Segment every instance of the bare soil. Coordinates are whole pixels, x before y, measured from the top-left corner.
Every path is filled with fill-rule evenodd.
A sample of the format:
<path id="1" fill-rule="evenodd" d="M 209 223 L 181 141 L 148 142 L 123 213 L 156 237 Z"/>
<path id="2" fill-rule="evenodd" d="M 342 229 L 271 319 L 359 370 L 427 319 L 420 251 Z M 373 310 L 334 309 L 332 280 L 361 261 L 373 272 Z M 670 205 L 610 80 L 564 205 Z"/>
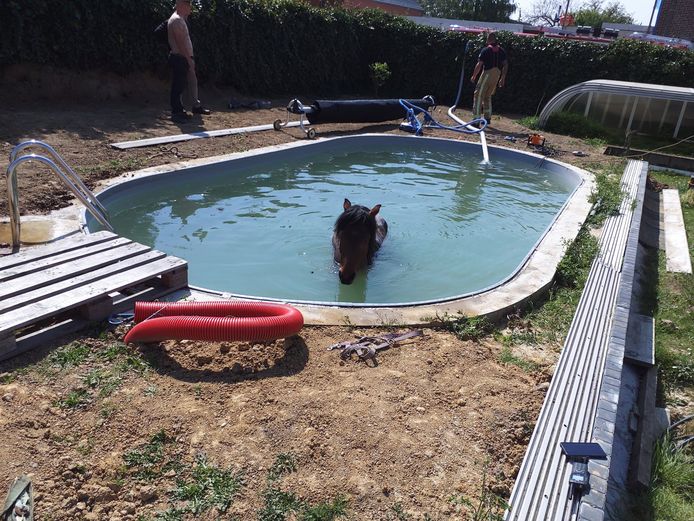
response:
<path id="1" fill-rule="evenodd" d="M 376 364 L 343 360 L 326 346 L 361 335 L 397 331 L 393 328 L 371 330 L 346 327 L 305 327 L 298 336 L 266 345 L 172 341 L 129 349 L 121 345 L 126 325 L 112 331 L 99 330 L 66 339 L 0 365 L 0 490 L 6 489 L 15 477 L 27 472 L 36 484 L 36 520 L 99 519 L 119 520 L 154 519 L 155 513 L 188 504 L 171 496 L 202 454 L 211 465 L 241 473 L 245 483 L 226 513 L 214 508 L 201 515 L 183 514 L 180 519 L 259 519 L 257 512 L 267 504 L 268 473 L 278 455 L 292 454 L 297 468 L 277 482 L 280 488 L 314 504 L 343 495 L 348 501 L 348 520 L 465 519 L 468 508 L 450 498 L 479 499 L 484 474 L 488 491 L 507 498 L 533 428 L 556 357 L 556 346 L 534 346 L 522 349 L 522 356 L 540 368 L 532 373 L 498 362 L 502 346 L 490 337 L 479 343 L 461 340 L 449 332 L 427 328 L 424 336 L 379 353 Z M 4 87 L 11 104 L 0 109 L 0 153 L 6 157 L 14 145 L 31 137 L 49 142 L 92 186 L 129 170 L 178 161 L 182 158 L 211 156 L 304 139 L 299 129 L 261 132 L 179 143 L 172 147 L 118 151 L 109 143 L 188 132 L 265 124 L 284 117 L 287 99 L 273 100 L 273 109 L 228 111 L 226 104 L 233 93 L 203 90 L 203 100 L 214 112 L 182 126 L 171 123 L 166 105 L 167 87 L 133 99 L 112 88 L 102 99 L 80 99 L 67 93 L 48 96 L 33 75 L 15 75 Z M 22 214 L 44 213 L 68 204 L 71 199 L 56 178 L 32 164 L 20 167 L 20 201 Z M 604 159 L 600 152 L 575 139 L 546 134 L 547 143 L 558 159 L 582 165 Z M 509 116 L 494 117 L 489 143 L 526 150 L 527 130 Z M 147 478 L 127 455 L 141 451 L 162 430 L 168 440 Z M 319 138 L 365 132 L 399 133 L 398 122 L 382 125 L 318 125 Z M 79 345 L 88 351 L 79 361 L 68 362 L 60 355 Z M 434 130 L 429 135 L 461 139 L 476 139 Z M 0 198 L 0 217 L 7 217 L 6 201 Z M 445 122 L 445 106 L 435 113 Z M 574 157 L 574 149 L 586 153 L 588 157 Z"/>

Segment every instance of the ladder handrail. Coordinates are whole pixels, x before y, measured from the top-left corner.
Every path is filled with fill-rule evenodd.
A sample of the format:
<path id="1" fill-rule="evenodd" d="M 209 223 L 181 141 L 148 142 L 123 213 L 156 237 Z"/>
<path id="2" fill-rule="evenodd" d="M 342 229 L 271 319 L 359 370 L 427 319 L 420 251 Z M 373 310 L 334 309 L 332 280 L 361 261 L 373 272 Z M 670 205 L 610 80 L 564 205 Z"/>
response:
<path id="1" fill-rule="evenodd" d="M 93 193 L 89 189 L 82 180 L 80 176 L 76 173 L 58 153 L 53 147 L 46 143 L 41 141 L 32 139 L 21 143 L 12 148 L 10 155 L 10 164 L 15 160 L 21 151 L 33 146 L 41 148 L 49 152 L 53 159 L 59 163 L 63 167 L 69 178 L 83 193 L 101 213 L 106 220 L 110 220 L 109 214 L 105 207 L 101 204 Z M 74 194 L 74 190 L 71 186 L 70 188 Z"/>
<path id="2" fill-rule="evenodd" d="M 109 231 L 114 231 L 108 220 L 90 200 L 87 196 L 78 189 L 72 181 L 52 160 L 40 155 L 30 154 L 18 158 L 11 162 L 6 171 L 6 177 L 8 197 L 8 206 L 12 236 L 12 248 L 20 246 L 20 228 L 19 199 L 17 187 L 17 174 L 16 170 L 19 165 L 25 162 L 32 161 L 38 161 L 50 167 L 60 178 L 69 190 L 82 202 L 97 221 Z"/>

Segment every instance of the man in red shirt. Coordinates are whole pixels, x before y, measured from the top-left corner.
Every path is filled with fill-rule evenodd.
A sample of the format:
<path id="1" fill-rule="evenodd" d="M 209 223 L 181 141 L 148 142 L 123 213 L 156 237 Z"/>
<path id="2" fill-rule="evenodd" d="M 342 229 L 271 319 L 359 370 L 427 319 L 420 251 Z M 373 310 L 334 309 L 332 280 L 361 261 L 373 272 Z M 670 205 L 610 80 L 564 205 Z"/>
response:
<path id="1" fill-rule="evenodd" d="M 483 114 L 488 123 L 491 121 L 492 113 L 492 97 L 496 90 L 497 86 L 500 88 L 504 86 L 508 65 L 506 54 L 503 48 L 498 45 L 495 33 L 491 32 L 487 35 L 486 46 L 480 53 L 478 60 L 471 77 L 472 82 L 477 84 L 474 92 L 473 105 L 473 112 L 474 118 L 478 118 Z"/>

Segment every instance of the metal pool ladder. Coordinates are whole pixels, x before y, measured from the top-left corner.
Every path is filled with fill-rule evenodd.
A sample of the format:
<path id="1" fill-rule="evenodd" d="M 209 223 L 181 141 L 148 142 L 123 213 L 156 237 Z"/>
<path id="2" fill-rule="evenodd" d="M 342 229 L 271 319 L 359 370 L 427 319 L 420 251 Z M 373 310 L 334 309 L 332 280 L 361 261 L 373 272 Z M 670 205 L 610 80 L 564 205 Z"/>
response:
<path id="1" fill-rule="evenodd" d="M 10 163 L 6 172 L 6 176 L 8 199 L 8 207 L 12 236 L 12 245 L 14 249 L 20 245 L 20 225 L 19 204 L 16 169 L 20 164 L 30 161 L 38 161 L 48 166 L 62 181 L 65 186 L 81 201 L 96 220 L 108 231 L 114 231 L 107 211 L 78 175 L 51 146 L 46 143 L 35 140 L 29 140 L 16 145 L 10 153 Z M 42 148 L 51 158 L 35 154 L 30 154 L 18 157 L 19 153 L 30 147 Z"/>

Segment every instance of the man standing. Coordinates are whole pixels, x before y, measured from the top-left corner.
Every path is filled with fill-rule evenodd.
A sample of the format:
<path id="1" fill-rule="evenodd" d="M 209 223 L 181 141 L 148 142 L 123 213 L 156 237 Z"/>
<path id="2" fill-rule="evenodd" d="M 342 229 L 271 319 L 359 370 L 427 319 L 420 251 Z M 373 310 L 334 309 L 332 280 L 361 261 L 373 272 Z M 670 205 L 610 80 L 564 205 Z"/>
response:
<path id="1" fill-rule="evenodd" d="M 181 123 L 190 119 L 191 115 L 185 111 L 181 99 L 183 92 L 188 88 L 188 95 L 192 102 L 192 113 L 210 115 L 210 110 L 203 107 L 198 97 L 198 89 L 193 48 L 186 20 L 192 11 L 191 0 L 176 0 L 175 10 L 169 19 L 167 25 L 168 44 L 170 48 L 169 63 L 172 69 L 172 79 L 170 99 L 172 115 L 171 119 L 175 122 Z"/>
<path id="2" fill-rule="evenodd" d="M 487 35 L 486 46 L 480 53 L 478 61 L 471 77 L 471 81 L 477 83 L 474 93 L 473 104 L 473 112 L 474 118 L 478 118 L 483 114 L 488 123 L 491 121 L 492 113 L 492 98 L 498 85 L 499 89 L 504 86 L 508 65 L 506 54 L 503 48 L 498 45 L 495 33 L 491 32 Z M 479 82 L 476 81 L 479 76 Z"/>

